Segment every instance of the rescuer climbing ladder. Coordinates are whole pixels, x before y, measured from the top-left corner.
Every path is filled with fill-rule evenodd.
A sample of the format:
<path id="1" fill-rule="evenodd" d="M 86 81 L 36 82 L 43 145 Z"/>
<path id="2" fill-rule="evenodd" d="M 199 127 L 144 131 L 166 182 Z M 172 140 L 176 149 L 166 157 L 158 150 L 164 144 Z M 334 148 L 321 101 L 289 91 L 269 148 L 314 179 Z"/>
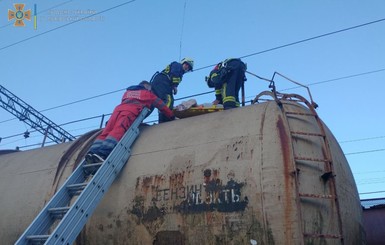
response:
<path id="1" fill-rule="evenodd" d="M 131 147 L 135 140 L 139 134 L 139 126 L 146 116 L 149 110 L 144 107 L 141 113 L 131 126 L 105 161 L 97 164 L 88 164 L 83 160 L 58 191 L 47 204 L 17 241 L 14 245 L 41 244 L 61 244 L 70 245 L 74 242 L 76 238 L 104 195 L 107 191 L 131 155 Z M 78 197 L 70 204 L 74 196 Z"/>

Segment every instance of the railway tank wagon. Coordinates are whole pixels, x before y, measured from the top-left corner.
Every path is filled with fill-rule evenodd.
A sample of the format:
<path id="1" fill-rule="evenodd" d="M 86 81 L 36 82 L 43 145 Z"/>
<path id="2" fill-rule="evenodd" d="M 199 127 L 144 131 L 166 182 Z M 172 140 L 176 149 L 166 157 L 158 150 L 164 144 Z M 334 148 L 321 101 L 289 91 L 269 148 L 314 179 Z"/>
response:
<path id="1" fill-rule="evenodd" d="M 174 121 L 158 125 L 141 127 L 141 133 L 132 150 L 132 156 L 101 202 L 77 239 L 76 244 L 232 244 L 365 244 L 365 237 L 362 226 L 360 204 L 357 189 L 347 161 L 335 138 L 315 112 L 313 104 L 296 95 L 282 95 L 272 100 L 239 108 Z M 91 132 L 75 141 L 23 152 L 17 152 L 0 155 L 0 217 L 1 241 L 5 244 L 13 244 L 49 199 L 75 168 L 84 155 L 97 132 Z"/>

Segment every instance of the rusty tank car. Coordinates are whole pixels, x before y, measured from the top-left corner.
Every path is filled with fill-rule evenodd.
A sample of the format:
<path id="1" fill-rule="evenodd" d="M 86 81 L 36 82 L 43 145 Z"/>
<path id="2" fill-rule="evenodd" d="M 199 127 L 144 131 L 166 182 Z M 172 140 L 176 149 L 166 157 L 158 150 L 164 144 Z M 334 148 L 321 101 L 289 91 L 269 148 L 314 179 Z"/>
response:
<path id="1" fill-rule="evenodd" d="M 365 244 L 365 238 L 361 218 L 361 207 L 354 179 L 346 159 L 334 136 L 315 112 L 313 104 L 296 95 L 283 95 L 278 98 L 236 109 L 212 113 L 141 128 L 141 133 L 132 150 L 132 156 L 101 202 L 77 239 L 76 245 L 121 244 L 260 244 Z M 3 244 L 13 244 L 59 187 L 71 173 L 82 158 L 98 132 L 93 131 L 74 141 L 37 149 L 0 155 L 0 239 Z"/>

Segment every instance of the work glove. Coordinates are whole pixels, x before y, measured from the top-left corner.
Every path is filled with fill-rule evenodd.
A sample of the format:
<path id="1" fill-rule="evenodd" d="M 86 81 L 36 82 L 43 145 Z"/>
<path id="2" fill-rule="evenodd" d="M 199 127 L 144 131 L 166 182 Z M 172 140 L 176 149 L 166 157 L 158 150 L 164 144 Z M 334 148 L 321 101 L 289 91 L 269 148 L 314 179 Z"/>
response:
<path id="1" fill-rule="evenodd" d="M 178 91 L 177 87 L 173 87 L 173 94 L 176 95 Z"/>

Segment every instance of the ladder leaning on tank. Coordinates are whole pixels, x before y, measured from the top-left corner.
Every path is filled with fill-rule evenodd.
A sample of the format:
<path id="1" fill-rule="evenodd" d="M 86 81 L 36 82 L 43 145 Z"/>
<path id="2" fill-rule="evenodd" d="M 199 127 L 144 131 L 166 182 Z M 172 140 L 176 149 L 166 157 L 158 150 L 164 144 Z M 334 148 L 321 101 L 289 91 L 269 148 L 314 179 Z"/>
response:
<path id="1" fill-rule="evenodd" d="M 131 126 L 105 161 L 97 164 L 86 164 L 84 159 L 34 220 L 16 242 L 15 245 L 40 244 L 58 244 L 71 245 L 74 241 L 106 192 L 128 160 L 131 155 L 131 147 L 135 140 L 139 134 L 139 126 L 146 116 L 149 110 L 145 107 Z M 74 196 L 78 197 L 70 204 Z"/>

